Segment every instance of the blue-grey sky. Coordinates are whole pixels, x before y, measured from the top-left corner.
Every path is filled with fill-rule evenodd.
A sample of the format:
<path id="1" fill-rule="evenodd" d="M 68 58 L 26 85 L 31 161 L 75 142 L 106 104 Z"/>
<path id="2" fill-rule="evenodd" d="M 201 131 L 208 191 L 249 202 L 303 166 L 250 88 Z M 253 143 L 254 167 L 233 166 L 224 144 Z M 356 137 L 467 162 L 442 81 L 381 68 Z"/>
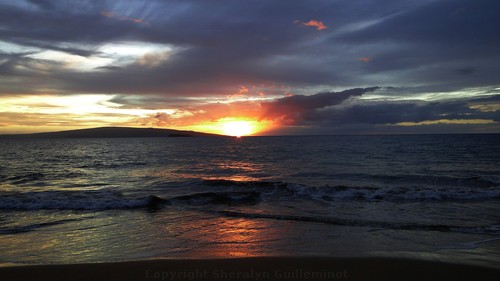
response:
<path id="1" fill-rule="evenodd" d="M 491 0 L 388 0 L 380 1 L 310 0 L 306 1 L 252 0 L 163 1 L 159 0 L 96 1 L 0 0 L 0 133 L 30 132 L 113 125 L 182 128 L 221 133 L 228 122 L 250 126 L 254 134 L 353 134 L 378 133 L 500 133 L 500 2 Z"/>

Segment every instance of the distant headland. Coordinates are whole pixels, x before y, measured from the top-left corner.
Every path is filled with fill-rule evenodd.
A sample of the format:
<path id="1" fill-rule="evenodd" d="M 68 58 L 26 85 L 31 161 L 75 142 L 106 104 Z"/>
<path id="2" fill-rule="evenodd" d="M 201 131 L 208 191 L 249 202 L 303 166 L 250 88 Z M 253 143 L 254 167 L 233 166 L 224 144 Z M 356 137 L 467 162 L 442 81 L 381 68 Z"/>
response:
<path id="1" fill-rule="evenodd" d="M 71 130 L 54 132 L 35 133 L 25 134 L 10 134 L 0 135 L 1 139 L 10 138 L 116 138 L 139 137 L 226 137 L 228 136 L 213 134 L 190 131 L 177 130 L 169 129 L 145 128 L 119 127 L 98 127 L 100 128 L 95 128 Z"/>

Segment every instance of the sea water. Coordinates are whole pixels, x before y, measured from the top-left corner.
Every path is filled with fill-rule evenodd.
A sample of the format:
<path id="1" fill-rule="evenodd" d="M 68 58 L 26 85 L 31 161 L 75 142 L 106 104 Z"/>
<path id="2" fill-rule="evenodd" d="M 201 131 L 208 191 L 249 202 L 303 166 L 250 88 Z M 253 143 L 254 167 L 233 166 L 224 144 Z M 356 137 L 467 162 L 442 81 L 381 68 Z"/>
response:
<path id="1" fill-rule="evenodd" d="M 419 258 L 500 267 L 500 135 L 404 135 L 398 136 L 320 136 L 213 138 L 158 138 L 0 139 L 0 263 L 21 263 L 40 264 L 120 261 L 156 258 L 200 258 L 266 256 L 323 256 L 346 257 L 374 256 Z"/>

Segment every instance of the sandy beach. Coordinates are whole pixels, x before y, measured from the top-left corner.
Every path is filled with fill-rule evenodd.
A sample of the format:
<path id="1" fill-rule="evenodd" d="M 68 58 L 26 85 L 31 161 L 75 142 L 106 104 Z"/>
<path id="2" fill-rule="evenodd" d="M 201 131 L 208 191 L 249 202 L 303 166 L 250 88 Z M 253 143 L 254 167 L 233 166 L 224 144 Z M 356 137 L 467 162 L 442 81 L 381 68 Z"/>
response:
<path id="1" fill-rule="evenodd" d="M 337 258 L 315 257 L 257 257 L 253 258 L 216 259 L 149 260 L 108 263 L 53 265 L 31 265 L 5 266 L 0 268 L 0 280 L 147 280 L 386 280 L 500 280 L 500 269 L 466 265 L 407 259 L 379 258 Z"/>

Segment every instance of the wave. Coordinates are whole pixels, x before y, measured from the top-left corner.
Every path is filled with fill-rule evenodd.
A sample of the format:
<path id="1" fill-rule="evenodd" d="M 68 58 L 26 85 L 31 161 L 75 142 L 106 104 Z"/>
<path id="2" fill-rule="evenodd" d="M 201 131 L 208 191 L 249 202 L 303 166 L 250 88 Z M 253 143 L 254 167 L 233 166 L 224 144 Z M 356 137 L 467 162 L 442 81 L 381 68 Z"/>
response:
<path id="1" fill-rule="evenodd" d="M 224 179 L 205 179 L 200 182 L 204 185 L 212 186 L 216 187 L 221 186 L 225 186 L 248 187 L 271 188 L 280 187 L 286 187 L 287 183 L 283 182 L 263 181 L 240 181 Z"/>
<path id="2" fill-rule="evenodd" d="M 293 196 L 330 201 L 343 201 L 347 200 L 368 201 L 440 201 L 457 200 L 461 201 L 466 200 L 496 200 L 500 199 L 500 181 L 494 177 L 481 177 L 466 177 L 454 180 L 455 182 L 482 183 L 489 183 L 483 185 L 465 186 L 461 185 L 447 186 L 433 186 L 420 184 L 408 185 L 360 186 L 355 185 L 315 186 L 283 182 L 261 181 L 237 181 L 221 179 L 219 180 L 203 180 L 201 184 L 211 187 L 233 187 L 248 190 L 256 190 L 261 192 L 265 195 L 274 193 L 268 191 L 288 191 Z M 498 180 L 499 184 L 495 184 Z"/>
<path id="3" fill-rule="evenodd" d="M 191 194 L 175 197 L 170 199 L 171 202 L 178 203 L 187 204 L 193 206 L 199 205 L 218 204 L 234 205 L 235 204 L 251 204 L 249 205 L 257 204 L 260 200 L 261 192 L 253 191 L 242 191 L 238 192 L 211 192 L 197 193 Z"/>
<path id="4" fill-rule="evenodd" d="M 478 187 L 474 188 L 465 186 L 449 187 L 417 186 L 350 186 L 346 185 L 328 186 L 313 186 L 283 182 L 261 181 L 236 181 L 220 179 L 222 180 L 202 180 L 188 184 L 210 191 L 206 192 L 189 193 L 181 196 L 163 198 L 147 193 L 134 196 L 128 195 L 126 196 L 114 188 L 103 188 L 95 190 L 54 190 L 17 192 L 13 190 L 0 192 L 0 209 L 23 209 L 27 210 L 44 209 L 95 210 L 140 208 L 157 209 L 169 204 L 199 206 L 215 204 L 238 205 L 249 205 L 258 204 L 262 199 L 277 198 L 284 200 L 291 197 L 307 200 L 338 201 L 391 201 L 395 202 L 416 201 L 444 201 L 455 200 L 459 201 L 490 200 L 500 200 L 500 190 L 499 186 L 489 187 Z M 31 174 L 29 178 L 40 178 L 39 174 Z M 157 191 L 169 191 L 163 188 Z"/>
<path id="5" fill-rule="evenodd" d="M 359 227 L 367 227 L 375 230 L 380 229 L 447 232 L 475 234 L 487 234 L 500 235 L 500 224 L 481 226 L 461 226 L 457 225 L 395 222 L 331 217 L 327 216 L 296 215 L 273 213 L 256 213 L 244 211 L 224 210 L 224 206 L 248 206 L 259 204 L 265 196 L 276 196 L 281 200 L 287 200 L 282 191 L 294 196 L 320 198 L 324 201 L 326 196 L 330 196 L 330 200 L 350 200 L 354 198 L 359 201 L 360 195 L 356 193 L 361 191 L 363 200 L 379 200 L 378 196 L 405 198 L 416 198 L 413 190 L 400 190 L 391 194 L 390 190 L 373 187 L 350 187 L 346 186 L 326 187 L 315 187 L 277 182 L 235 182 L 224 180 L 204 182 L 219 186 L 236 186 L 245 190 L 200 192 L 165 198 L 152 195 L 136 197 L 124 194 L 114 189 L 84 190 L 54 190 L 31 192 L 0 192 L 0 209 L 9 210 L 81 210 L 98 211 L 114 209 L 140 209 L 154 211 L 164 208 L 187 207 L 198 211 L 216 214 L 220 216 L 253 219 L 267 219 L 313 223 L 321 223 L 340 226 Z M 69 220 L 61 220 L 34 224 L 23 226 L 0 226 L 0 234 L 12 234 L 30 231 L 66 222 Z M 274 189 L 274 192 L 259 192 L 259 188 L 267 188 Z M 210 205 L 223 205 L 211 209 Z M 500 198 L 499 194 L 497 193 L 495 198 Z"/>
<path id="6" fill-rule="evenodd" d="M 141 166 L 146 166 L 149 164 L 145 162 L 138 162 L 132 161 L 130 162 L 109 163 L 95 163 L 83 164 L 79 166 L 77 166 L 77 168 L 82 169 L 114 169 L 126 167 Z"/>
<path id="7" fill-rule="evenodd" d="M 46 222 L 33 224 L 21 226 L 8 226 L 0 227 L 0 234 L 14 234 L 28 232 L 36 230 L 40 228 L 52 226 L 67 223 L 67 222 L 80 221 L 84 219 L 63 219 L 65 220 L 61 220 Z"/>
<path id="8" fill-rule="evenodd" d="M 329 201 L 355 200 L 366 201 L 384 200 L 385 201 L 428 201 L 451 200 L 477 200 L 500 199 L 500 189 L 496 187 L 481 188 L 459 187 L 431 187 L 427 186 L 399 187 L 382 187 L 360 186 L 347 186 L 343 185 L 335 186 L 323 186 L 319 187 L 296 184 L 288 184 L 286 188 L 297 195 Z"/>
<path id="9" fill-rule="evenodd" d="M 9 210 L 38 210 L 42 209 L 73 210 L 97 210 L 146 208 L 152 210 L 162 209 L 165 206 L 174 204 L 178 205 L 197 206 L 216 204 L 235 205 L 250 205 L 257 204 L 260 200 L 260 193 L 256 191 L 216 192 L 210 192 L 194 193 L 165 199 L 154 195 L 139 197 L 135 197 L 125 196 L 120 192 L 113 190 L 102 189 L 100 190 L 85 190 L 73 191 L 57 190 L 19 193 L 13 192 L 4 192 L 0 193 L 0 209 Z"/>
<path id="10" fill-rule="evenodd" d="M 356 175 L 362 177 L 367 177 L 372 180 L 390 184 L 413 184 L 433 186 L 458 186 L 483 187 L 492 187 L 500 185 L 500 178 L 496 176 L 476 175 L 458 176 L 436 175 L 363 175 Z"/>
<path id="11" fill-rule="evenodd" d="M 23 184 L 41 180 L 45 178 L 46 176 L 45 174 L 38 172 L 29 172 L 31 173 L 21 174 L 23 175 L 5 176 L 7 175 L 2 176 L 2 180 L 14 184 Z"/>
<path id="12" fill-rule="evenodd" d="M 256 219 L 267 219 L 293 221 L 330 224 L 339 226 L 364 227 L 399 230 L 427 231 L 448 232 L 468 233 L 479 234 L 500 234 L 500 225 L 476 226 L 470 227 L 439 224 L 398 223 L 381 221 L 366 221 L 327 217 L 317 217 L 293 215 L 270 214 L 260 213 L 248 213 L 232 211 L 220 211 L 218 214 L 229 217 L 247 218 Z"/>
<path id="13" fill-rule="evenodd" d="M 57 180 L 73 178 L 81 178 L 87 176 L 84 172 L 67 171 L 63 170 L 64 171 L 52 172 L 48 173 L 36 172 L 30 172 L 18 173 L 14 175 L 4 175 L 0 174 L 0 182 L 2 182 L 14 185 L 27 185 L 32 184 L 35 182 L 45 182 L 50 183 L 50 181 Z"/>
<path id="14" fill-rule="evenodd" d="M 0 209 L 36 210 L 41 209 L 79 210 L 95 210 L 118 209 L 149 207 L 153 207 L 163 199 L 153 196 L 149 196 L 136 198 L 130 197 L 124 197 L 122 193 L 116 191 L 106 190 L 83 190 L 73 191 L 51 190 L 49 191 L 27 192 L 18 193 L 16 192 L 2 192 L 0 198 Z"/>

